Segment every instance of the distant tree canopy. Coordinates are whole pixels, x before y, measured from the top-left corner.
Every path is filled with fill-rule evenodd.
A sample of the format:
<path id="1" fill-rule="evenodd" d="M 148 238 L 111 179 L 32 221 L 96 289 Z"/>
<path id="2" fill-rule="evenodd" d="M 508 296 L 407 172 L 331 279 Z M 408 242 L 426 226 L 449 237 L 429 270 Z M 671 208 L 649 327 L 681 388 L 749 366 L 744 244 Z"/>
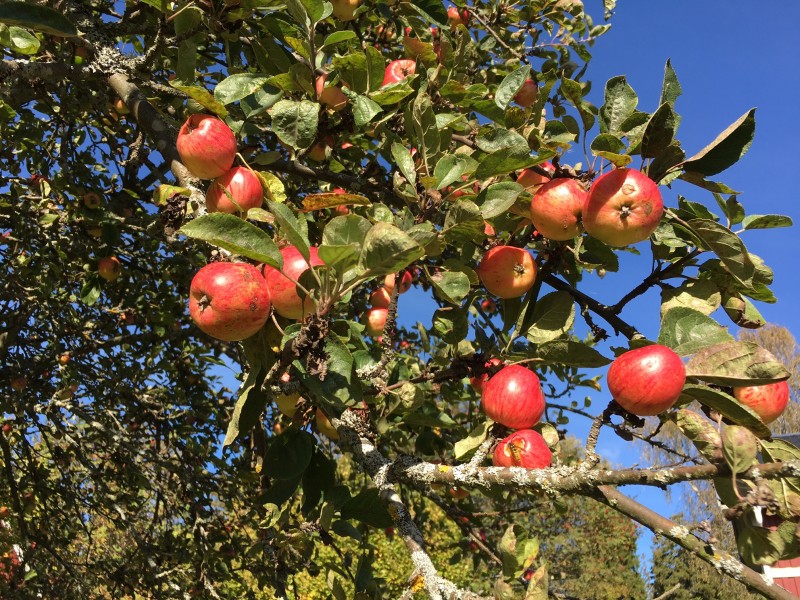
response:
<path id="1" fill-rule="evenodd" d="M 793 532 L 800 519 L 799 449 L 776 442 L 761 415 L 732 396 L 736 387 L 781 385 L 797 367 L 797 349 L 765 337 L 735 339 L 735 329 L 764 326 L 756 302 L 774 302 L 772 269 L 744 245 L 748 237 L 792 224 L 787 216 L 753 214 L 718 176 L 744 156 L 755 136 L 755 108 L 719 107 L 742 115 L 703 148 L 683 148 L 678 138 L 681 84 L 668 61 L 657 106 L 644 107 L 622 74 L 601 85 L 586 79 L 592 48 L 609 28 L 615 1 L 605 0 L 598 19 L 578 0 L 443 3 L 436 0 L 34 0 L 0 2 L 0 596 L 12 598 L 448 598 L 644 598 L 636 547 L 639 528 L 648 527 L 749 589 L 779 600 L 788 596 L 708 536 L 655 513 L 622 492 L 630 484 L 665 487 L 686 481 L 712 481 L 751 542 L 743 556 L 750 566 L 800 554 Z M 615 468 L 597 454 L 600 433 L 668 453 L 670 464 Z M 629 304 L 659 287 L 658 336 L 648 341 Z M 398 315 L 398 296 L 411 287 L 434 302 L 432 314 Z M 641 281 L 629 290 L 619 284 L 620 252 L 640 254 Z M 786 523 L 775 533 L 746 523 L 758 506 L 780 515 Z M 585 293 L 594 277 L 620 293 L 610 306 Z M 676 181 L 695 186 L 704 203 L 677 196 L 667 185 Z M 590 433 L 578 443 L 568 437 L 571 419 L 587 419 Z M 585 396 L 606 386 L 616 398 L 605 406 Z M 684 556 L 658 545 L 667 563 Z M 614 364 L 615 380 L 593 371 Z"/>

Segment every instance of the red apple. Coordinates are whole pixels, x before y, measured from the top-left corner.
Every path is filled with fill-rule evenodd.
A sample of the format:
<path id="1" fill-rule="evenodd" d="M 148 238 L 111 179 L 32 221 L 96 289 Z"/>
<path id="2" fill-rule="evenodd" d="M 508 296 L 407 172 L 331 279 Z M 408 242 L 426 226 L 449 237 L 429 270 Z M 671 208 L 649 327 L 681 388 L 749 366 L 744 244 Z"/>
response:
<path id="1" fill-rule="evenodd" d="M 312 300 L 308 298 L 303 299 L 297 292 L 297 283 L 302 274 L 309 268 L 309 264 L 295 246 L 286 246 L 280 250 L 283 257 L 283 269 L 280 271 L 268 265 L 264 266 L 264 275 L 269 290 L 271 302 L 277 314 L 288 319 L 299 320 L 311 313 L 315 308 Z M 311 266 L 318 266 L 325 264 L 318 256 L 318 251 L 316 247 L 312 247 L 309 252 Z"/>
<path id="2" fill-rule="evenodd" d="M 323 162 L 327 160 L 330 154 L 333 142 L 333 138 L 330 136 L 326 136 L 316 143 L 308 150 L 307 154 L 308 158 L 316 162 Z"/>
<path id="3" fill-rule="evenodd" d="M 770 423 L 777 419 L 785 410 L 789 402 L 790 390 L 787 381 L 781 381 L 775 383 L 757 386 L 733 387 L 733 395 L 739 402 L 747 406 L 757 414 L 766 423 Z"/>
<path id="4" fill-rule="evenodd" d="M 318 407 L 315 414 L 315 423 L 316 429 L 327 437 L 332 440 L 339 440 L 339 435 L 326 414 Z"/>
<path id="5" fill-rule="evenodd" d="M 332 0 L 333 16 L 342 21 L 349 21 L 355 19 L 354 13 L 361 4 L 361 0 Z"/>
<path id="6" fill-rule="evenodd" d="M 409 290 L 412 284 L 413 277 L 409 271 L 403 271 L 401 279 L 398 293 L 403 294 Z M 391 295 L 395 287 L 395 274 L 387 274 L 384 280 L 384 287 L 388 292 Z"/>
<path id="7" fill-rule="evenodd" d="M 492 294 L 504 299 L 520 297 L 533 287 L 537 273 L 537 267 L 531 254 L 524 249 L 510 246 L 496 246 L 485 253 L 477 270 L 478 275 L 485 288 Z"/>
<path id="8" fill-rule="evenodd" d="M 270 299 L 267 284 L 257 267 L 244 263 L 215 262 L 205 266 L 196 273 L 191 283 L 189 305 L 190 315 L 199 328 L 207 334 L 223 341 L 238 341 L 252 336 L 265 324 L 270 312 Z"/>
<path id="9" fill-rule="evenodd" d="M 88 192 L 82 196 L 82 201 L 85 207 L 89 209 L 99 209 L 102 205 L 102 199 L 97 193 L 93 192 Z"/>
<path id="10" fill-rule="evenodd" d="M 531 219 L 535 227 L 544 237 L 558 241 L 570 240 L 581 234 L 579 225 L 582 211 L 588 194 L 578 181 L 574 179 L 558 178 L 545 183 L 535 194 L 531 202 Z"/>
<path id="11" fill-rule="evenodd" d="M 583 227 L 593 237 L 611 246 L 624 246 L 645 240 L 655 231 L 664 212 L 662 197 L 657 185 L 643 173 L 633 169 L 622 168 L 613 170 L 599 177 L 593 183 L 583 211 Z"/>
<path id="12" fill-rule="evenodd" d="M 382 85 L 384 86 L 401 81 L 405 79 L 416 72 L 416 61 L 409 59 L 399 59 L 390 62 L 387 66 L 385 72 L 385 76 Z"/>
<path id="13" fill-rule="evenodd" d="M 116 98 L 113 104 L 114 109 L 118 115 L 126 115 L 130 113 L 130 110 L 124 101 L 120 98 Z"/>
<path id="14" fill-rule="evenodd" d="M 333 189 L 332 193 L 337 194 L 344 194 L 348 193 L 342 188 L 341 188 L 338 187 Z"/>
<path id="15" fill-rule="evenodd" d="M 376 337 L 382 334 L 388 315 L 388 308 L 381 308 L 375 307 L 368 309 L 363 318 L 363 323 L 365 326 L 365 333 L 371 337 Z"/>
<path id="16" fill-rule="evenodd" d="M 552 453 L 542 436 L 538 432 L 528 429 L 524 429 L 514 433 L 500 441 L 493 454 L 493 465 L 499 467 L 510 467 L 517 466 L 529 469 L 539 469 L 549 467 L 552 460 Z"/>
<path id="17" fill-rule="evenodd" d="M 482 395 L 482 406 L 486 415 L 496 422 L 514 429 L 526 429 L 531 427 L 539 421 L 544 411 L 545 401 L 539 379 L 535 373 L 520 365 L 510 365 L 502 369 L 483 384 Z"/>
<path id="18" fill-rule="evenodd" d="M 325 82 L 328 75 L 321 75 L 316 78 L 315 89 L 319 103 L 324 105 L 335 111 L 341 111 L 346 107 L 348 99 L 339 86 L 335 86 L 325 87 Z"/>
<path id="19" fill-rule="evenodd" d="M 470 20 L 470 12 L 466 9 L 459 10 L 456 6 L 450 6 L 447 11 L 448 20 L 451 27 L 455 27 L 459 25 L 468 25 Z"/>
<path id="20" fill-rule="evenodd" d="M 538 87 L 536 83 L 532 78 L 527 78 L 521 87 L 513 97 L 513 101 L 519 105 L 526 108 L 532 105 L 536 102 L 538 95 Z"/>
<path id="21" fill-rule="evenodd" d="M 452 486 L 447 489 L 448 494 L 452 497 L 456 499 L 463 499 L 469 496 L 470 494 L 469 490 L 464 489 L 458 486 Z"/>
<path id="22" fill-rule="evenodd" d="M 177 139 L 177 148 L 182 161 L 192 174 L 202 179 L 214 179 L 222 175 L 231 168 L 237 151 L 236 139 L 231 129 L 221 120 L 213 116 L 201 114 L 195 114 L 190 116 L 180 129 Z"/>
<path id="23" fill-rule="evenodd" d="M 472 386 L 478 393 L 482 393 L 484 383 L 489 380 L 492 368 L 501 365 L 502 361 L 497 358 L 490 358 L 485 364 L 487 371 L 479 376 L 470 377 L 469 381 Z"/>
<path id="24" fill-rule="evenodd" d="M 671 349 L 662 345 L 650 345 L 625 352 L 616 358 L 610 367 L 607 376 L 609 390 L 614 399 L 627 411 L 638 416 L 650 416 L 659 414 L 672 407 L 680 395 L 685 382 L 685 367 L 680 357 Z"/>
<path id="25" fill-rule="evenodd" d="M 114 281 L 122 274 L 122 266 L 119 260 L 115 257 L 104 257 L 98 260 L 98 274 L 104 279 L 109 282 Z"/>
<path id="26" fill-rule="evenodd" d="M 206 194 L 206 206 L 209 213 L 218 212 L 233 214 L 246 213 L 251 208 L 259 208 L 263 202 L 263 190 L 258 176 L 246 167 L 237 167 L 232 168 L 212 182 Z"/>
<path id="27" fill-rule="evenodd" d="M 391 292 L 388 291 L 386 287 L 381 287 L 376 290 L 370 295 L 370 303 L 372 307 L 381 308 L 388 308 L 391 298 Z"/>
<path id="28" fill-rule="evenodd" d="M 494 315 L 497 311 L 497 305 L 495 301 L 487 298 L 482 301 L 480 306 L 483 311 L 488 315 Z"/>
<path id="29" fill-rule="evenodd" d="M 530 168 L 524 168 L 518 175 L 516 181 L 530 192 L 534 193 L 543 185 L 551 180 L 551 178 L 541 174 Z M 554 167 L 550 162 L 546 162 L 538 166 L 549 172 L 554 172 Z"/>

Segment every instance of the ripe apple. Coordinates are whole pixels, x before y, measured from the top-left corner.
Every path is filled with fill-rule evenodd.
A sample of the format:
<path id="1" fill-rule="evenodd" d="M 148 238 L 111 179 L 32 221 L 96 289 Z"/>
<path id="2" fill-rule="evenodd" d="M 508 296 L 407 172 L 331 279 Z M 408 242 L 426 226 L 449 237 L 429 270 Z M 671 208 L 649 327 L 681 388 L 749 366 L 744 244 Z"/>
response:
<path id="1" fill-rule="evenodd" d="M 388 315 L 388 309 L 386 308 L 373 307 L 366 311 L 363 319 L 363 323 L 365 326 L 365 333 L 371 337 L 376 337 L 382 334 Z"/>
<path id="2" fill-rule="evenodd" d="M 63 352 L 59 357 L 58 361 L 60 365 L 64 366 L 68 364 L 70 360 L 71 357 L 69 352 Z"/>
<path id="3" fill-rule="evenodd" d="M 644 174 L 634 169 L 622 168 L 613 170 L 597 178 L 593 183 L 583 211 L 583 227 L 593 237 L 611 246 L 624 246 L 645 240 L 655 231 L 664 212 L 662 197 L 657 185 Z"/>
<path id="4" fill-rule="evenodd" d="M 764 423 L 770 423 L 777 419 L 785 410 L 789 401 L 790 391 L 787 380 L 775 383 L 757 386 L 733 387 L 733 395 L 739 402 L 745 405 L 758 414 Z"/>
<path id="5" fill-rule="evenodd" d="M 246 213 L 251 208 L 259 208 L 263 202 L 263 190 L 259 178 L 249 168 L 236 166 L 230 169 L 212 182 L 206 194 L 206 207 L 209 213 L 218 212 L 233 214 Z"/>
<path id="6" fill-rule="evenodd" d="M 342 21 L 349 21 L 355 18 L 354 12 L 361 4 L 361 0 L 332 0 L 333 16 Z"/>
<path id="7" fill-rule="evenodd" d="M 328 75 L 321 75 L 316 78 L 315 89 L 319 103 L 324 105 L 335 111 L 341 111 L 346 107 L 348 99 L 339 86 L 335 86 L 325 87 L 325 82 Z"/>
<path id="8" fill-rule="evenodd" d="M 327 437 L 332 440 L 339 440 L 339 435 L 326 414 L 318 407 L 315 414 L 315 423 L 316 429 Z"/>
<path id="9" fill-rule="evenodd" d="M 553 179 L 541 186 L 532 199 L 530 208 L 532 221 L 535 227 L 544 237 L 558 241 L 571 240 L 580 234 L 579 222 L 588 194 L 578 181 L 574 179 L 557 178 Z"/>
<path id="10" fill-rule="evenodd" d="M 487 298 L 482 301 L 480 306 L 483 311 L 488 315 L 494 315 L 497 311 L 497 305 L 495 301 Z"/>
<path id="11" fill-rule="evenodd" d="M 323 162 L 327 160 L 330 154 L 333 142 L 333 138 L 330 136 L 325 136 L 324 138 L 316 143 L 308 150 L 307 155 L 309 159 L 318 162 Z"/>
<path id="12" fill-rule="evenodd" d="M 671 349 L 662 345 L 650 345 L 628 351 L 616 358 L 610 367 L 607 376 L 609 390 L 614 399 L 627 411 L 638 416 L 650 416 L 660 414 L 671 407 L 681 394 L 685 381 L 685 367 L 680 357 Z"/>
<path id="13" fill-rule="evenodd" d="M 549 467 L 552 460 L 552 453 L 542 436 L 538 432 L 528 429 L 523 429 L 510 435 L 499 442 L 493 454 L 493 465 L 499 467 L 508 467 L 517 466 L 529 469 L 539 469 Z"/>
<path id="14" fill-rule="evenodd" d="M 372 307 L 381 308 L 388 308 L 390 303 L 391 297 L 391 292 L 385 287 L 381 287 L 376 290 L 370 295 L 370 303 Z"/>
<path id="15" fill-rule="evenodd" d="M 450 496 L 456 499 L 463 499 L 469 496 L 470 494 L 469 490 L 464 489 L 458 486 L 452 486 L 448 487 L 447 491 Z"/>
<path id="16" fill-rule="evenodd" d="M 501 365 L 502 361 L 496 357 L 488 360 L 485 364 L 487 371 L 478 376 L 470 377 L 469 381 L 472 386 L 478 393 L 482 393 L 483 387 L 490 377 L 490 373 L 494 367 Z"/>
<path id="17" fill-rule="evenodd" d="M 538 86 L 534 80 L 530 78 L 527 78 L 521 87 L 513 97 L 513 101 L 522 107 L 526 108 L 532 105 L 536 102 L 538 95 Z"/>
<path id="18" fill-rule="evenodd" d="M 483 384 L 482 395 L 482 404 L 485 414 L 496 422 L 514 429 L 526 429 L 531 427 L 539 421 L 544 411 L 545 401 L 538 376 L 527 368 L 519 365 L 510 365 L 502 369 Z"/>
<path id="19" fill-rule="evenodd" d="M 113 107 L 117 114 L 121 116 L 129 114 L 130 110 L 124 101 L 120 98 L 116 98 L 113 104 Z"/>
<path id="20" fill-rule="evenodd" d="M 525 188 L 532 193 L 534 193 L 543 185 L 551 180 L 551 178 L 541 174 L 530 168 L 526 168 L 519 172 L 516 181 Z M 549 172 L 553 173 L 555 169 L 552 163 L 546 162 L 538 166 Z"/>
<path id="21" fill-rule="evenodd" d="M 246 263 L 233 263 L 215 262 L 205 266 L 196 273 L 191 283 L 189 305 L 190 315 L 199 328 L 207 334 L 224 341 L 236 341 L 246 339 L 259 331 L 268 318 L 270 310 L 270 296 L 266 281 L 257 268 Z"/>
<path id="22" fill-rule="evenodd" d="M 85 207 L 89 209 L 99 209 L 102 205 L 102 199 L 97 193 L 93 192 L 88 192 L 82 196 L 82 201 Z"/>
<path id="23" fill-rule="evenodd" d="M 485 288 L 492 294 L 504 299 L 520 297 L 533 287 L 537 273 L 537 267 L 531 254 L 524 249 L 510 246 L 496 246 L 485 253 L 477 270 L 478 275 Z"/>
<path id="24" fill-rule="evenodd" d="M 283 257 L 283 269 L 280 271 L 268 265 L 264 265 L 264 275 L 269 290 L 271 302 L 277 314 L 288 319 L 299 320 L 311 313 L 315 308 L 312 300 L 308 298 L 302 299 L 297 291 L 297 284 L 302 274 L 310 267 L 324 265 L 323 261 L 318 257 L 318 251 L 316 247 L 311 247 L 309 251 L 310 257 L 310 263 L 306 261 L 298 249 L 293 246 L 286 246 L 280 250 Z"/>
<path id="25" fill-rule="evenodd" d="M 413 279 L 412 274 L 408 271 L 403 271 L 401 279 L 398 294 L 404 294 L 409 290 L 412 284 Z M 395 286 L 395 274 L 389 274 L 385 276 L 384 282 L 384 286 L 390 295 L 393 291 Z"/>
<path id="26" fill-rule="evenodd" d="M 11 512 L 9 507 L 5 506 L 1 506 L 3 507 L 0 507 L 0 519 L 7 519 Z"/>
<path id="27" fill-rule="evenodd" d="M 409 59 L 398 59 L 390 62 L 386 67 L 384 79 L 382 85 L 384 86 L 401 81 L 405 79 L 416 72 L 416 61 Z"/>
<path id="28" fill-rule="evenodd" d="M 231 168 L 237 151 L 236 139 L 231 129 L 221 120 L 214 116 L 202 114 L 192 114 L 181 127 L 177 139 L 177 148 L 182 161 L 192 174 L 202 179 L 214 179 L 222 175 Z"/>
<path id="29" fill-rule="evenodd" d="M 116 280 L 122 274 L 122 266 L 119 260 L 115 257 L 104 257 L 98 260 L 98 274 L 107 281 L 111 282 Z"/>
<path id="30" fill-rule="evenodd" d="M 456 6 L 450 6 L 447 11 L 448 20 L 451 27 L 455 27 L 459 25 L 463 25 L 468 26 L 470 19 L 470 12 L 466 9 L 459 10 Z"/>
<path id="31" fill-rule="evenodd" d="M 26 388 L 28 383 L 26 377 L 22 376 L 17 376 L 11 379 L 10 385 L 13 390 L 17 392 L 21 392 Z"/>

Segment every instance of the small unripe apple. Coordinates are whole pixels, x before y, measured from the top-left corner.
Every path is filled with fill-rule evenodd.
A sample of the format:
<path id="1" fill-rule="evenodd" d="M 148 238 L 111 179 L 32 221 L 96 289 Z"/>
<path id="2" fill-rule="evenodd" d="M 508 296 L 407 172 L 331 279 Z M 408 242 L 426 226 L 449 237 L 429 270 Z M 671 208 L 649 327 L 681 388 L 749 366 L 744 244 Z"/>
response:
<path id="1" fill-rule="evenodd" d="M 213 116 L 202 114 L 194 114 L 189 117 L 180 129 L 177 139 L 177 148 L 182 161 L 192 174 L 202 179 L 214 179 L 221 176 L 231 168 L 237 151 L 236 139 L 231 129 L 221 120 Z"/>
<path id="2" fill-rule="evenodd" d="M 401 81 L 412 75 L 416 72 L 416 61 L 409 59 L 398 59 L 390 62 L 386 67 L 384 79 L 382 85 L 384 86 Z"/>
<path id="3" fill-rule="evenodd" d="M 776 420 L 785 410 L 789 402 L 790 390 L 787 380 L 774 383 L 757 386 L 733 387 L 733 395 L 738 401 L 751 409 L 766 423 L 770 423 Z"/>
<path id="4" fill-rule="evenodd" d="M 513 101 L 522 107 L 526 108 L 532 105 L 536 102 L 538 95 L 538 86 L 534 80 L 530 78 L 527 78 L 521 87 L 513 97 Z"/>
<path id="5" fill-rule="evenodd" d="M 499 467 L 523 467 L 529 469 L 539 469 L 549 467 L 552 460 L 552 453 L 542 436 L 538 432 L 528 429 L 523 429 L 510 435 L 499 442 L 493 454 L 493 465 Z"/>
<path id="6" fill-rule="evenodd" d="M 283 267 L 280 271 L 268 265 L 264 266 L 264 276 L 269 290 L 271 302 L 277 314 L 288 319 L 299 320 L 311 313 L 315 309 L 314 302 L 309 298 L 301 298 L 297 291 L 297 283 L 302 275 L 309 268 L 309 264 L 295 246 L 286 246 L 280 250 L 283 257 Z M 317 247 L 310 247 L 309 252 L 311 266 L 320 266 L 325 264 L 319 257 Z"/>
<path id="7" fill-rule="evenodd" d="M 368 309 L 363 318 L 363 323 L 365 326 L 365 333 L 371 337 L 376 337 L 382 334 L 388 315 L 388 308 L 381 308 L 375 307 Z"/>
<path id="8" fill-rule="evenodd" d="M 537 267 L 531 254 L 526 249 L 509 246 L 496 246 L 485 253 L 477 269 L 477 273 L 486 290 L 492 294 L 504 299 L 520 297 L 533 287 L 537 273 Z"/>
<path id="9" fill-rule="evenodd" d="M 230 169 L 212 182 L 206 194 L 206 207 L 209 213 L 218 212 L 233 214 L 246 214 L 250 208 L 259 208 L 263 203 L 263 190 L 258 176 L 246 167 L 236 167 Z"/>
<path id="10" fill-rule="evenodd" d="M 550 181 L 541 186 L 532 199 L 530 208 L 531 214 L 531 220 L 536 228 L 543 236 L 552 240 L 561 241 L 571 240 L 580 234 L 580 217 L 588 194 L 578 181 L 574 179 L 559 178 Z"/>
<path id="11" fill-rule="evenodd" d="M 539 421 L 544 411 L 545 401 L 538 376 L 527 368 L 519 365 L 510 365 L 502 369 L 483 384 L 482 395 L 482 406 L 485 414 L 496 422 L 514 429 L 526 429 L 531 427 Z"/>
<path id="12" fill-rule="evenodd" d="M 93 192 L 88 192 L 82 196 L 82 201 L 85 207 L 92 210 L 100 208 L 102 205 L 102 199 L 97 193 Z"/>
<path id="13" fill-rule="evenodd" d="M 116 280 L 122 274 L 122 266 L 119 260 L 115 257 L 104 257 L 98 260 L 98 274 L 107 281 L 111 282 Z"/>
<path id="14" fill-rule="evenodd" d="M 381 287 L 376 290 L 370 295 L 370 303 L 372 307 L 381 308 L 388 308 L 390 304 L 391 294 L 386 287 Z"/>
<path id="15" fill-rule="evenodd" d="M 662 345 L 650 345 L 628 351 L 616 358 L 610 367 L 607 376 L 609 391 L 618 404 L 630 413 L 639 416 L 651 416 L 659 414 L 671 408 L 681 394 L 686 378 L 685 367 L 680 357 L 672 349 Z"/>
<path id="16" fill-rule="evenodd" d="M 408 271 L 403 271 L 402 274 L 398 291 L 398 294 L 403 294 L 408 291 L 411 287 L 413 280 L 412 274 Z M 389 274 L 385 276 L 383 286 L 390 295 L 393 291 L 395 287 L 395 274 Z"/>
<path id="17" fill-rule="evenodd" d="M 319 75 L 315 82 L 315 89 L 319 103 L 324 105 L 335 111 L 341 111 L 346 107 L 348 99 L 340 87 L 336 86 L 325 87 L 325 82 L 328 75 Z"/>
<path id="18" fill-rule="evenodd" d="M 250 337 L 263 327 L 270 313 L 270 297 L 266 282 L 257 267 L 244 263 L 231 263 L 215 262 L 202 267 L 193 278 L 190 288 L 189 308 L 191 317 L 201 330 L 207 334 L 224 341 L 237 341 Z"/>
<path id="19" fill-rule="evenodd" d="M 354 13 L 361 4 L 361 0 L 331 0 L 333 16 L 342 21 L 352 21 L 355 17 Z"/>
<path id="20" fill-rule="evenodd" d="M 582 216 L 584 229 L 593 237 L 611 246 L 619 247 L 637 243 L 647 239 L 657 228 L 664 212 L 662 197 L 657 185 L 648 177 L 635 169 L 619 168 L 602 175 L 594 181 L 586 201 Z"/>
<path id="21" fill-rule="evenodd" d="M 339 439 L 339 435 L 326 414 L 318 407 L 315 414 L 315 425 L 318 431 L 330 439 L 335 441 Z"/>
<path id="22" fill-rule="evenodd" d="M 290 418 L 293 418 L 297 409 L 297 404 L 301 397 L 299 393 L 293 393 L 291 394 L 279 394 L 276 398 L 276 404 L 280 412 Z"/>

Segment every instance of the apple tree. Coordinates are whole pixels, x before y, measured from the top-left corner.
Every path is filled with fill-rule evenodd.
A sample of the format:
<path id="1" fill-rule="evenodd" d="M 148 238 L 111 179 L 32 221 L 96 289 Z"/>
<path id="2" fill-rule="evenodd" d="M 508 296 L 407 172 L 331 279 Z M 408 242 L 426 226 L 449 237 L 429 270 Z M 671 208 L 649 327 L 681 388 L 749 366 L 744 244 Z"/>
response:
<path id="1" fill-rule="evenodd" d="M 560 571 L 554 538 L 535 526 L 533 511 L 561 514 L 587 502 L 628 520 L 627 527 L 595 531 L 602 519 L 560 520 L 587 536 L 613 536 L 630 556 L 640 524 L 765 597 L 791 597 L 757 573 L 758 566 L 797 555 L 800 450 L 771 436 L 769 423 L 788 402 L 787 369 L 759 344 L 735 340 L 735 329 L 765 324 L 754 302 L 773 302 L 771 269 L 743 242 L 750 231 L 791 225 L 786 216 L 749 214 L 732 189 L 716 177 L 743 157 L 755 136 L 755 109 L 747 110 L 702 148 L 683 148 L 679 140 L 681 84 L 668 61 L 658 106 L 644 107 L 622 74 L 597 87 L 587 79 L 592 47 L 610 27 L 614 0 L 588 12 L 579 0 L 444 4 L 438 1 L 281 0 L 39 0 L 0 3 L 0 155 L 1 302 L 3 538 L 13 538 L 15 560 L 1 584 L 26 597 L 318 597 L 543 598 Z M 711 481 L 739 533 L 737 554 L 724 551 L 701 529 L 663 517 L 622 492 L 625 485 L 667 486 L 700 479 Z M 610 468 L 597 451 L 600 435 L 649 444 L 676 457 L 669 467 Z M 634 253 L 642 278 L 610 305 L 586 292 L 590 280 L 615 281 L 622 253 Z M 376 573 L 376 535 L 402 541 L 407 568 L 397 589 Z M 468 541 L 473 556 L 452 555 L 463 576 L 452 577 L 436 542 Z M 578 461 L 564 444 L 576 418 L 591 423 Z M 629 304 L 658 287 L 662 304 L 634 314 Z M 431 311 L 398 311 L 399 297 L 411 293 Z M 423 522 L 430 509 L 446 516 L 448 536 Z M 673 424 L 690 446 L 659 435 L 662 424 Z M 707 199 L 702 203 L 677 194 L 678 184 Z M 582 399 L 608 388 L 615 400 Z M 310 576 L 316 592 L 298 591 Z"/>

